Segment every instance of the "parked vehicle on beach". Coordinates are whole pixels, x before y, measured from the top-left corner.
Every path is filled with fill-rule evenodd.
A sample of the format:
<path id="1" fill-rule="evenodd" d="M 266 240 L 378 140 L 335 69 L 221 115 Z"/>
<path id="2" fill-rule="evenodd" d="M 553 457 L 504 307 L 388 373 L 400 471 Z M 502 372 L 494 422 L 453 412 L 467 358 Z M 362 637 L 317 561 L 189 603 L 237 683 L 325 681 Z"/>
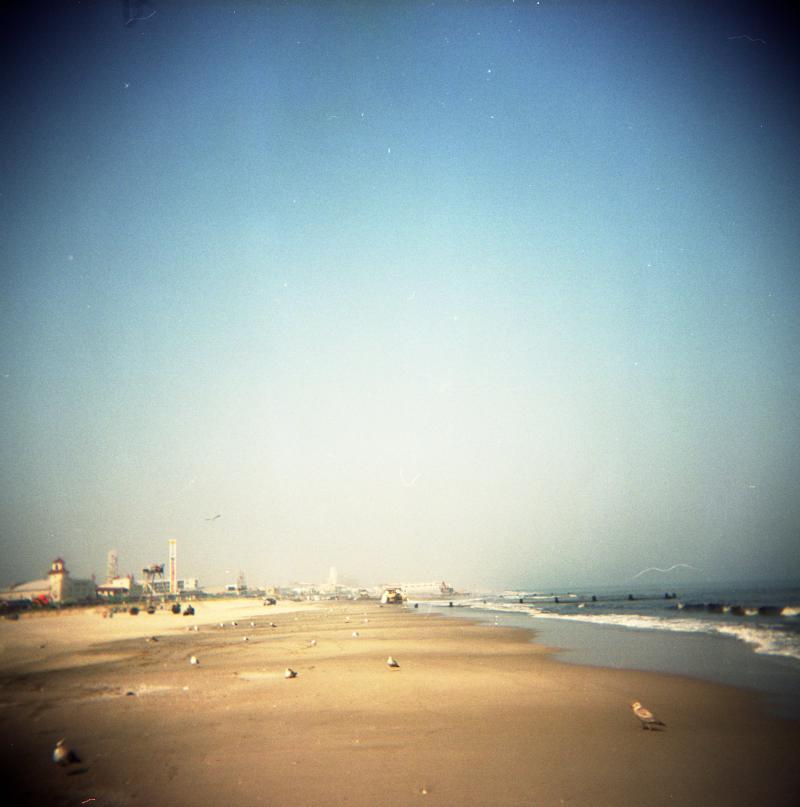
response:
<path id="1" fill-rule="evenodd" d="M 381 598 L 381 604 L 402 604 L 404 600 L 402 592 L 399 587 L 388 587 L 384 589 Z"/>

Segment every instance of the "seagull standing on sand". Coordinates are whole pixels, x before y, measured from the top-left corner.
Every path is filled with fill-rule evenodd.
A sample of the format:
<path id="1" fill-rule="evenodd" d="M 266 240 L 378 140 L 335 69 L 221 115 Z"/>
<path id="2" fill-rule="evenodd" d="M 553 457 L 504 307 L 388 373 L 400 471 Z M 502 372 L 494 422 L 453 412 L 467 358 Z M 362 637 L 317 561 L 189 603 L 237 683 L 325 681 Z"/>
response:
<path id="1" fill-rule="evenodd" d="M 659 730 L 662 728 L 666 728 L 666 724 L 656 718 L 652 712 L 643 706 L 640 702 L 636 701 L 631 704 L 631 708 L 636 716 L 640 721 L 643 729 L 650 730 Z"/>
<path id="2" fill-rule="evenodd" d="M 75 751 L 66 745 L 66 739 L 61 737 L 57 742 L 53 751 L 53 761 L 57 764 L 63 767 L 67 767 L 71 764 L 80 763 L 81 761 Z"/>
<path id="3" fill-rule="evenodd" d="M 391 656 L 390 655 L 387 659 L 386 664 L 391 668 L 397 669 L 400 666 L 398 662 Z"/>
<path id="4" fill-rule="evenodd" d="M 199 660 L 196 656 L 192 655 L 190 658 L 190 664 L 193 665 L 199 665 Z"/>
<path id="5" fill-rule="evenodd" d="M 298 673 L 292 669 L 290 668 L 286 668 L 284 675 L 285 679 L 289 679 L 297 677 Z"/>

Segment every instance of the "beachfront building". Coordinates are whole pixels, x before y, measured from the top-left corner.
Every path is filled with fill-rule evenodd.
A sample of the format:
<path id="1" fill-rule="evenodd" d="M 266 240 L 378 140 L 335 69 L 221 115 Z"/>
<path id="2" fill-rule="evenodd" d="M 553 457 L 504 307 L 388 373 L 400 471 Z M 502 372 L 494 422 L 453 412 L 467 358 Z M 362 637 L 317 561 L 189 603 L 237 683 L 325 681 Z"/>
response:
<path id="1" fill-rule="evenodd" d="M 46 603 L 50 602 L 50 583 L 48 578 L 41 579 L 13 585 L 4 590 L 0 591 L 0 602 L 9 603 L 31 603 L 35 602 Z"/>
<path id="2" fill-rule="evenodd" d="M 194 593 L 199 589 L 198 578 L 178 578 L 175 582 L 177 589 L 177 593 L 190 592 Z M 160 580 L 153 580 L 152 585 L 155 594 L 171 594 L 171 581 L 168 579 L 162 579 Z"/>
<path id="3" fill-rule="evenodd" d="M 97 598 L 97 587 L 94 579 L 81 579 L 71 577 L 63 559 L 57 557 L 52 563 L 47 577 L 43 579 L 15 585 L 5 590 L 0 592 L 0 600 L 7 602 L 18 601 L 37 602 L 43 604 L 66 604 L 93 601 Z"/>
<path id="4" fill-rule="evenodd" d="M 116 599 L 120 600 L 137 599 L 142 596 L 143 589 L 142 585 L 135 581 L 133 575 L 122 576 L 118 576 L 108 580 L 104 583 L 97 586 L 97 593 L 99 597 L 107 599 Z"/>
<path id="5" fill-rule="evenodd" d="M 72 578 L 62 558 L 57 558 L 52 563 L 48 577 L 50 584 L 50 598 L 53 603 L 62 604 L 95 600 L 97 596 L 95 579 L 86 579 Z"/>
<path id="6" fill-rule="evenodd" d="M 434 597 L 452 595 L 455 590 L 444 581 L 435 581 L 437 582 L 413 583 L 403 583 L 401 587 L 403 594 L 405 598 Z"/>

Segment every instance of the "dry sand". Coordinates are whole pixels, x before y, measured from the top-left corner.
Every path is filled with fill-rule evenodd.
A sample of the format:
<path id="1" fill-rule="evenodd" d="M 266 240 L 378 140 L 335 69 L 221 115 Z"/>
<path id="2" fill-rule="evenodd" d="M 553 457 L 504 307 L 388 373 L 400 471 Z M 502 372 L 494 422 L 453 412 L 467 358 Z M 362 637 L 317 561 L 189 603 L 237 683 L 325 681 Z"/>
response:
<path id="1" fill-rule="evenodd" d="M 393 805 L 584 805 L 591 807 L 635 805 L 795 805 L 800 803 L 800 773 L 796 764 L 800 724 L 768 717 L 752 693 L 677 677 L 559 664 L 525 632 L 430 616 L 372 602 L 262 605 L 259 601 L 199 602 L 194 618 L 162 613 L 102 618 L 99 610 L 23 616 L 19 621 L 0 620 L 0 708 L 5 790 L 14 804 L 61 805 Z M 669 725 L 664 732 L 643 731 L 629 707 L 639 699 Z M 65 770 L 51 763 L 52 747 L 65 736 L 82 757 L 82 763 Z M 397 671 L 385 666 L 389 654 L 401 663 Z M 282 674 L 288 665 L 300 674 L 289 681 Z"/>

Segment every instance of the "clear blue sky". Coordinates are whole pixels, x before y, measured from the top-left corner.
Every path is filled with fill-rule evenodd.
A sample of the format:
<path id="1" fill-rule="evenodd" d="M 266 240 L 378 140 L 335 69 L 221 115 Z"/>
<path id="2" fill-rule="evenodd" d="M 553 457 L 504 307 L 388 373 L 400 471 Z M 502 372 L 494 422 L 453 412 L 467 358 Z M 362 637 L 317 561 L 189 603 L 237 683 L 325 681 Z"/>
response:
<path id="1" fill-rule="evenodd" d="M 99 1 L 10 6 L 1 13 L 9 65 L 3 76 L 0 321 L 0 584 L 40 576 L 58 554 L 76 574 L 104 573 L 107 550 L 117 548 L 123 572 L 166 560 L 168 538 L 178 538 L 180 573 L 221 584 L 243 569 L 252 584 L 324 578 L 330 565 L 363 583 L 444 578 L 460 586 L 617 583 L 650 566 L 690 563 L 702 579 L 800 575 L 800 343 L 800 150 L 796 32 L 778 4 L 526 2 L 178 2 L 107 3 Z"/>

